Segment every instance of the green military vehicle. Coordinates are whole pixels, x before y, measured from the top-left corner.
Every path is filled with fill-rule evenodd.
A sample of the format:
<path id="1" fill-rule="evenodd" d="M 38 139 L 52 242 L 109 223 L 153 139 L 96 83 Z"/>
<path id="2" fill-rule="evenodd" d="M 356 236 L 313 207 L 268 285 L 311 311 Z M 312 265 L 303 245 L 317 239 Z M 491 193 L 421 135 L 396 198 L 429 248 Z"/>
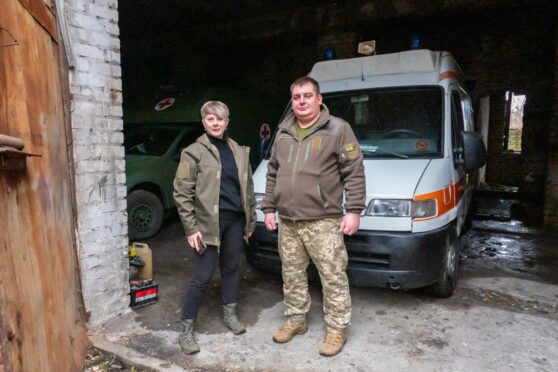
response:
<path id="1" fill-rule="evenodd" d="M 227 104 L 230 109 L 230 122 L 227 133 L 241 145 L 253 147 L 257 147 L 260 139 L 260 126 L 269 119 L 278 117 L 280 105 L 271 103 L 262 97 L 242 91 L 218 89 L 214 88 L 199 92 L 186 92 L 168 91 L 158 97 L 144 98 L 136 103 L 125 105 L 124 122 L 124 136 L 126 168 L 128 224 L 129 237 L 133 240 L 145 239 L 157 233 L 162 225 L 164 218 L 170 216 L 170 212 L 174 205 L 172 194 L 174 176 L 179 162 L 181 150 L 196 140 L 203 132 L 199 110 L 207 100 L 220 100 Z M 251 158 L 253 166 L 258 162 L 258 148 L 251 150 Z"/>

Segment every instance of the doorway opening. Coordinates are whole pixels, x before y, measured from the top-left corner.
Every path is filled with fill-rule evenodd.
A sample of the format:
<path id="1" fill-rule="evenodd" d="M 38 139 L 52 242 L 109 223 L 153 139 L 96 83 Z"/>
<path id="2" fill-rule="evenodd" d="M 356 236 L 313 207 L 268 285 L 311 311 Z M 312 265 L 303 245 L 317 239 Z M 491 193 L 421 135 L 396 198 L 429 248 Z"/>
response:
<path id="1" fill-rule="evenodd" d="M 505 96 L 505 126 L 503 148 L 504 151 L 511 151 L 517 153 L 521 153 L 522 138 L 524 109 L 527 99 L 526 95 L 515 93 L 511 91 L 506 91 Z"/>

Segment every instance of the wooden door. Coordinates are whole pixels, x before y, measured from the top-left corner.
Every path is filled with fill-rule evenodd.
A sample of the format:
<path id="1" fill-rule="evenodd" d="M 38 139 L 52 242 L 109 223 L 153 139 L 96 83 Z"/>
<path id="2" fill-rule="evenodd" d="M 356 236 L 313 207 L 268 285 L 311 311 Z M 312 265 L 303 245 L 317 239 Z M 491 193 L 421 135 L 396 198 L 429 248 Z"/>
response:
<path id="1" fill-rule="evenodd" d="M 53 0 L 0 0 L 0 134 L 22 138 L 25 145 L 24 151 L 42 155 L 26 159 L 26 168 L 21 170 L 0 170 L 0 371 L 72 371 L 81 369 L 85 354 L 90 345 L 86 332 L 86 317 L 81 296 L 75 237 L 71 159 L 68 154 L 72 139 L 68 137 L 67 92 L 67 73 L 64 69 L 64 59 L 60 57 L 56 19 L 51 9 Z"/>

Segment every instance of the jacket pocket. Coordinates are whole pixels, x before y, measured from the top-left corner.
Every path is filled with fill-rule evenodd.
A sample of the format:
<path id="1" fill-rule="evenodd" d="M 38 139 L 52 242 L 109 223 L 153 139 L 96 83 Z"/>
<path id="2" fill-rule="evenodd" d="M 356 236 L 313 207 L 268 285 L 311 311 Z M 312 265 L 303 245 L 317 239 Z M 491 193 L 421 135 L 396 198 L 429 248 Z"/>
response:
<path id="1" fill-rule="evenodd" d="M 329 203 L 324 195 L 323 190 L 320 183 L 318 183 L 317 186 L 319 198 L 324 209 L 325 211 L 329 207 Z"/>

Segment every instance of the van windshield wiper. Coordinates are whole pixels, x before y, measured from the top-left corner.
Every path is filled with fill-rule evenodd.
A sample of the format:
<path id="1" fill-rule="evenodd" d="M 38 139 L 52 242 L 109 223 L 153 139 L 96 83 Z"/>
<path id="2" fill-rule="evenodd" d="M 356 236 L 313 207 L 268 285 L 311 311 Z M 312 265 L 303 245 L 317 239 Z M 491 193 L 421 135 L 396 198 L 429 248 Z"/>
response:
<path id="1" fill-rule="evenodd" d="M 379 147 L 374 146 L 364 149 L 362 149 L 363 154 L 366 155 L 378 155 L 376 154 L 385 155 L 389 155 L 396 158 L 406 159 L 410 158 L 406 155 L 402 154 L 384 150 Z"/>

